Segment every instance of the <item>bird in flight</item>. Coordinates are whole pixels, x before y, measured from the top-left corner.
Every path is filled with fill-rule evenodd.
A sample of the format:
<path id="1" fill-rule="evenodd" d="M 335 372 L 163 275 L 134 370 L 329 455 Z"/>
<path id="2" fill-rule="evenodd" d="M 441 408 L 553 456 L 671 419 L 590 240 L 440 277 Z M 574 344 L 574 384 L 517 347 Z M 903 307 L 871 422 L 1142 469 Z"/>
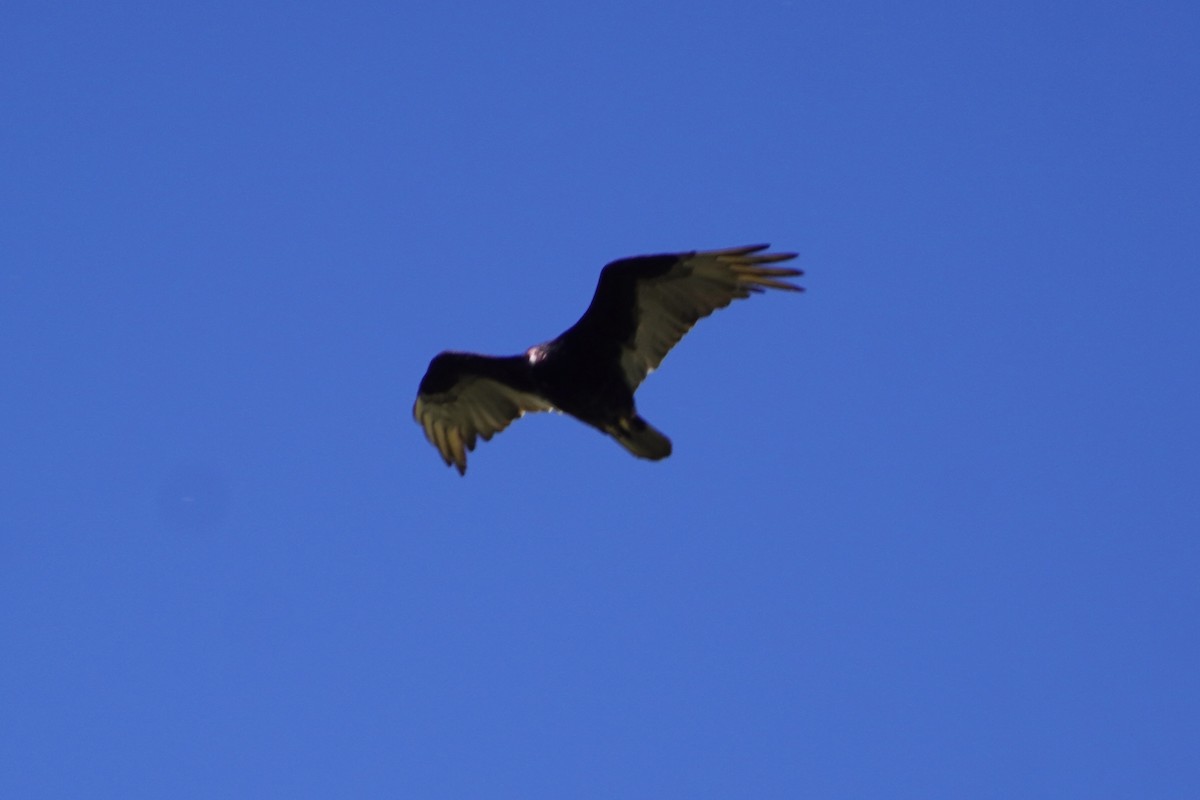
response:
<path id="1" fill-rule="evenodd" d="M 421 382 L 412 412 L 445 463 L 465 475 L 467 452 L 473 450 L 479 437 L 486 441 L 527 412 L 556 411 L 570 415 L 610 436 L 636 457 L 657 461 L 671 455 L 672 442 L 638 415 L 633 396 L 639 385 L 698 320 L 736 300 L 767 289 L 804 290 L 786 279 L 803 275 L 801 270 L 769 265 L 795 258 L 795 253 L 769 253 L 767 244 L 716 250 L 640 256 L 617 260 L 604 267 L 589 308 L 571 328 L 551 341 L 531 347 L 521 355 L 498 357 L 447 351 L 433 358 Z"/>

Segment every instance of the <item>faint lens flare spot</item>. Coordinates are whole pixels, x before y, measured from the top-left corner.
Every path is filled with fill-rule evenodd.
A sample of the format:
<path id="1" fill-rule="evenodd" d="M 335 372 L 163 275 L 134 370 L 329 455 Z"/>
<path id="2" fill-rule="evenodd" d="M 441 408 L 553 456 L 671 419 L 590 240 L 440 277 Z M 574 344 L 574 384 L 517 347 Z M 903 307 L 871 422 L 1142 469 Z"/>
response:
<path id="1" fill-rule="evenodd" d="M 211 466 L 199 464 L 187 464 L 174 466 L 165 472 L 159 486 L 157 503 L 160 520 L 175 530 L 194 531 L 206 530 L 221 524 L 228 517 L 229 497 L 228 482 L 222 473 Z"/>

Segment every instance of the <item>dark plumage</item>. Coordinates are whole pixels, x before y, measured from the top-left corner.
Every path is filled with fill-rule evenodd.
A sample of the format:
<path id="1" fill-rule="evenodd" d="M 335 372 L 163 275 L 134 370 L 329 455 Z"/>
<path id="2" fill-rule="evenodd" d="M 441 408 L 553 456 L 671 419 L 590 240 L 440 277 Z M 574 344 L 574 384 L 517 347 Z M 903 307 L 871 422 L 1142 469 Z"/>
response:
<path id="1" fill-rule="evenodd" d="M 671 441 L 637 415 L 633 394 L 642 381 L 699 319 L 737 299 L 771 288 L 801 292 L 802 288 L 783 279 L 803 275 L 800 270 L 766 265 L 795 258 L 793 253 L 764 253 L 768 244 L 730 249 L 633 257 L 612 262 L 603 268 L 592 302 L 579 321 L 559 337 L 516 356 L 496 357 L 445 351 L 434 358 L 420 384 L 413 415 L 447 464 L 466 474 L 466 452 L 474 449 L 478 437 L 488 440 L 526 412 L 559 411 L 571 415 L 613 437 L 635 456 L 659 461 L 671 454 Z"/>

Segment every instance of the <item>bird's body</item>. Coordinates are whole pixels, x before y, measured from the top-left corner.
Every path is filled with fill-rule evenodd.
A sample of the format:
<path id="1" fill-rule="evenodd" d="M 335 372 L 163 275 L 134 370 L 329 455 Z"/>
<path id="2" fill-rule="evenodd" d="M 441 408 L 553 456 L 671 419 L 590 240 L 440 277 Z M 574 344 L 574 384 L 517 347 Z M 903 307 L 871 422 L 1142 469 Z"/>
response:
<path id="1" fill-rule="evenodd" d="M 768 288 L 801 290 L 782 279 L 803 274 L 797 269 L 762 266 L 795 257 L 790 253 L 763 254 L 764 245 L 712 251 L 635 257 L 612 262 L 603 269 L 592 303 L 577 323 L 554 340 L 529 348 L 523 355 L 499 357 L 445 351 L 433 359 L 420 385 L 413 415 L 447 463 L 465 474 L 467 452 L 474 448 L 477 436 L 487 440 L 525 412 L 554 410 L 569 414 L 609 435 L 636 456 L 658 461 L 671 453 L 671 441 L 638 416 L 633 395 L 643 379 L 660 364 L 668 351 L 699 319 L 734 300 Z"/>

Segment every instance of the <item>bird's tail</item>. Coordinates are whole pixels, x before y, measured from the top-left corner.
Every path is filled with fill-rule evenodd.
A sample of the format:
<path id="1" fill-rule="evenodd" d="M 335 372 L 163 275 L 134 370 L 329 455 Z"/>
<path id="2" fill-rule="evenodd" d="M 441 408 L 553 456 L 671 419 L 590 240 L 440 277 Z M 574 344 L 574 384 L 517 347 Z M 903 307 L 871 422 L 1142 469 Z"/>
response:
<path id="1" fill-rule="evenodd" d="M 672 445 L 670 439 L 649 424 L 636 413 L 620 419 L 617 424 L 608 427 L 607 432 L 632 454 L 638 457 L 653 460 L 660 460 L 670 455 L 672 451 Z"/>

